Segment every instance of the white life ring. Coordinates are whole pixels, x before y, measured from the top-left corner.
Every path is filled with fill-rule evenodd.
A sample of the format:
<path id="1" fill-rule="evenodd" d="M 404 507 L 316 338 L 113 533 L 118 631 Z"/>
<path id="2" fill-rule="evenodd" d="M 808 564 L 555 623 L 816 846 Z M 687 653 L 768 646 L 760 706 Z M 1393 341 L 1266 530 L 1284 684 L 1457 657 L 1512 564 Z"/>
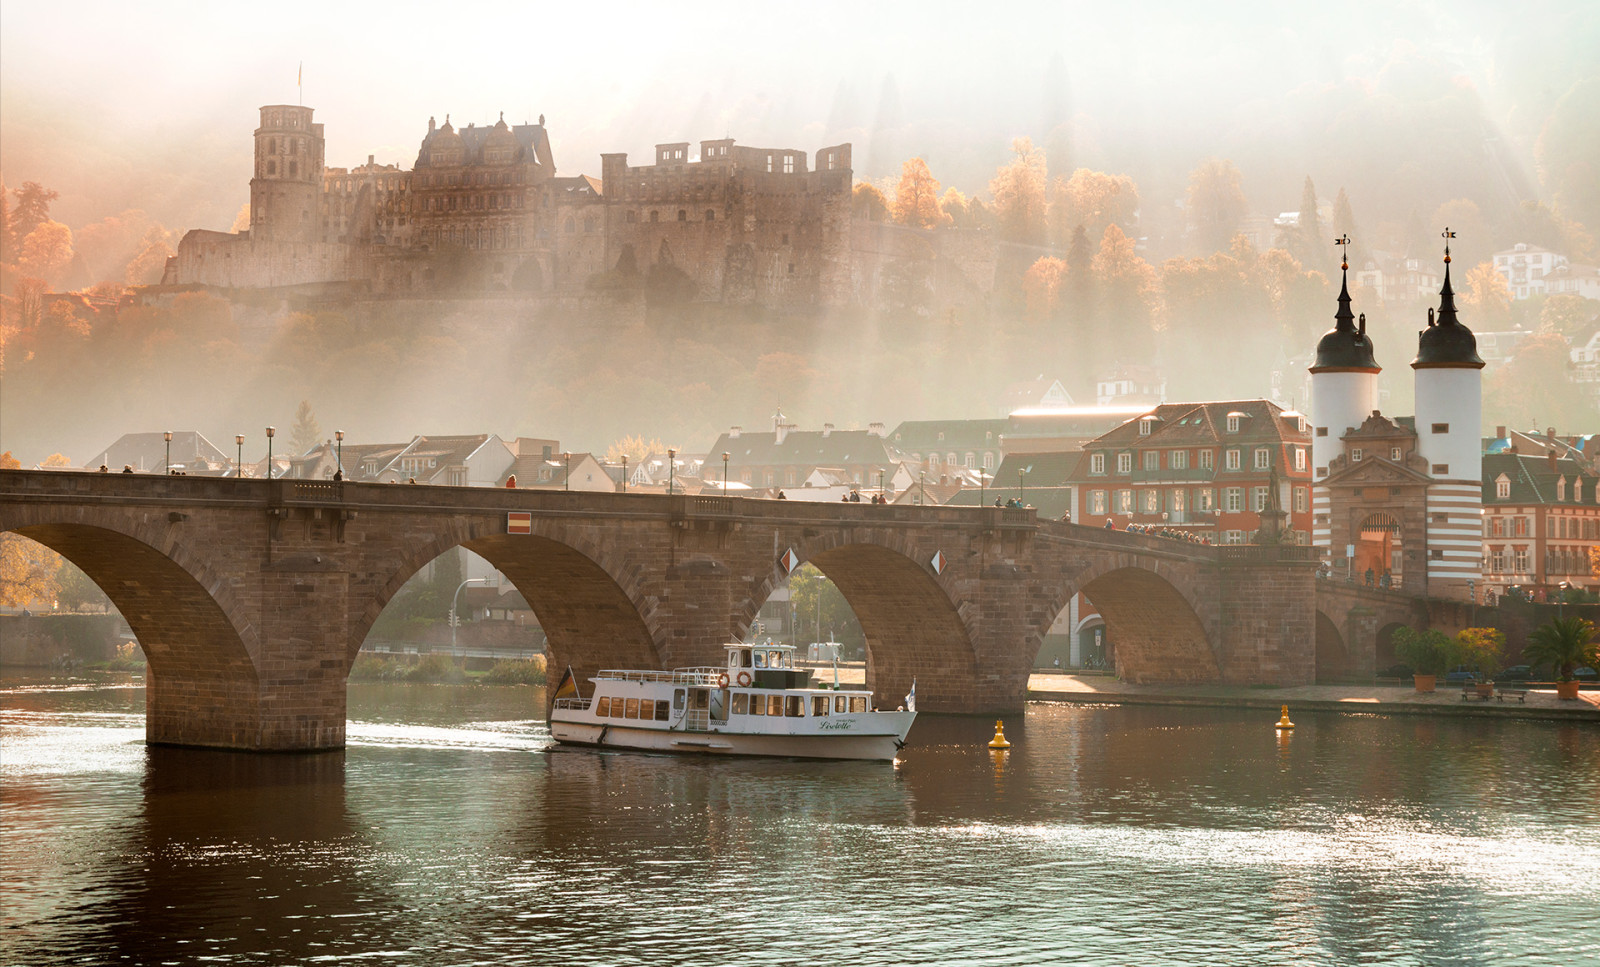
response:
<path id="1" fill-rule="evenodd" d="M 751 684 L 752 678 L 748 671 L 739 671 L 737 678 L 737 682 L 740 687 L 747 687 Z"/>

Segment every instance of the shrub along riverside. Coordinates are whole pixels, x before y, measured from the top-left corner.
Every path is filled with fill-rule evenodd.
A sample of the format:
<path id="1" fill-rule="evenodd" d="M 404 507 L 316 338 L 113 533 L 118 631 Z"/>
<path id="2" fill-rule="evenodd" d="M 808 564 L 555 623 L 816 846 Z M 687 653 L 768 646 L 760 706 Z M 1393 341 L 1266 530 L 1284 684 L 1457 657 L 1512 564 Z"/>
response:
<path id="1" fill-rule="evenodd" d="M 451 656 L 441 653 L 424 655 L 414 666 L 400 660 L 368 654 L 359 655 L 348 677 L 353 681 L 376 681 L 430 683 L 465 683 L 472 681 L 495 685 L 544 685 L 546 681 L 546 664 L 543 655 L 529 660 L 499 660 L 489 672 L 478 679 L 470 679 Z"/>

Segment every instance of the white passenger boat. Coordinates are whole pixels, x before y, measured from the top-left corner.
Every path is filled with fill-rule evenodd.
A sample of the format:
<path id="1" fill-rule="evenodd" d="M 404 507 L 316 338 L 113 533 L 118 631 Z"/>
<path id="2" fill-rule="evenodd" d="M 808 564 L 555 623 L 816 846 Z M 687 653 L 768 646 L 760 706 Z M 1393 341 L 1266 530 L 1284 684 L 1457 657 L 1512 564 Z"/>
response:
<path id="1" fill-rule="evenodd" d="M 793 645 L 736 643 L 727 645 L 727 661 L 724 667 L 704 666 L 669 670 L 600 670 L 591 680 L 592 694 L 581 696 L 569 668 L 552 701 L 549 723 L 552 737 L 565 744 L 649 751 L 818 758 L 894 760 L 915 718 L 915 684 L 901 710 L 875 711 L 869 690 L 815 683 L 811 671 L 795 668 Z"/>

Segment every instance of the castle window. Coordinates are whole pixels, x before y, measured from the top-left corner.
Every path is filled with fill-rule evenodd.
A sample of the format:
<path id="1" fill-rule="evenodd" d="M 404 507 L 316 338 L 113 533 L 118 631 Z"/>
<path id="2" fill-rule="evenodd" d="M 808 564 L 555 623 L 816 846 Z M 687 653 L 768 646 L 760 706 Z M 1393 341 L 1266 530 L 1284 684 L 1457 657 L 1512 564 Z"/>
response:
<path id="1" fill-rule="evenodd" d="M 637 212 L 629 210 L 626 214 L 626 222 L 630 224 L 637 222 Z"/>
<path id="2" fill-rule="evenodd" d="M 653 224 L 659 222 L 659 212 L 653 209 L 650 213 L 650 220 Z"/>
<path id="3" fill-rule="evenodd" d="M 288 167 L 288 173 L 289 177 L 298 177 L 298 169 L 297 162 L 293 161 L 290 161 Z"/>
<path id="4" fill-rule="evenodd" d="M 576 230 L 575 220 L 569 216 L 564 222 L 563 231 L 568 234 L 573 234 Z"/>
<path id="5" fill-rule="evenodd" d="M 793 174 L 795 164 L 793 155 L 785 155 L 783 165 L 783 170 L 785 174 Z"/>
<path id="6" fill-rule="evenodd" d="M 584 232 L 593 232 L 596 226 L 595 219 L 591 216 L 585 218 L 584 225 Z"/>
<path id="7" fill-rule="evenodd" d="M 715 212 L 712 208 L 705 211 L 705 221 L 710 222 L 715 221 Z"/>
<path id="8" fill-rule="evenodd" d="M 677 220 L 680 222 L 687 222 L 687 215 L 686 210 L 679 209 L 677 213 Z"/>
<path id="9" fill-rule="evenodd" d="M 774 159 L 773 155 L 769 154 L 766 157 L 766 172 L 771 174 L 774 170 Z"/>
<path id="10" fill-rule="evenodd" d="M 266 164 L 266 171 L 267 175 L 272 176 L 276 175 L 276 162 L 273 160 L 268 160 Z"/>

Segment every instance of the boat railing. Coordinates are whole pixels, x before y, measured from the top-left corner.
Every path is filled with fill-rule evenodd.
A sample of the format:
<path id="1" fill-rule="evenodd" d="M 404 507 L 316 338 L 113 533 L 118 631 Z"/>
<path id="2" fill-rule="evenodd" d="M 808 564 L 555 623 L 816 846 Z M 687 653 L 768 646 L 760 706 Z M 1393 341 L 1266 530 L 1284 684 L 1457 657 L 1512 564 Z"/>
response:
<path id="1" fill-rule="evenodd" d="M 554 704 L 554 708 L 582 711 L 587 710 L 590 706 L 592 700 L 587 698 L 569 697 L 555 700 Z"/>
<path id="2" fill-rule="evenodd" d="M 641 682 L 657 682 L 701 686 L 714 686 L 718 684 L 719 676 L 726 673 L 726 669 L 718 666 L 699 666 L 665 670 L 601 669 L 594 677 L 601 679 Z"/>

